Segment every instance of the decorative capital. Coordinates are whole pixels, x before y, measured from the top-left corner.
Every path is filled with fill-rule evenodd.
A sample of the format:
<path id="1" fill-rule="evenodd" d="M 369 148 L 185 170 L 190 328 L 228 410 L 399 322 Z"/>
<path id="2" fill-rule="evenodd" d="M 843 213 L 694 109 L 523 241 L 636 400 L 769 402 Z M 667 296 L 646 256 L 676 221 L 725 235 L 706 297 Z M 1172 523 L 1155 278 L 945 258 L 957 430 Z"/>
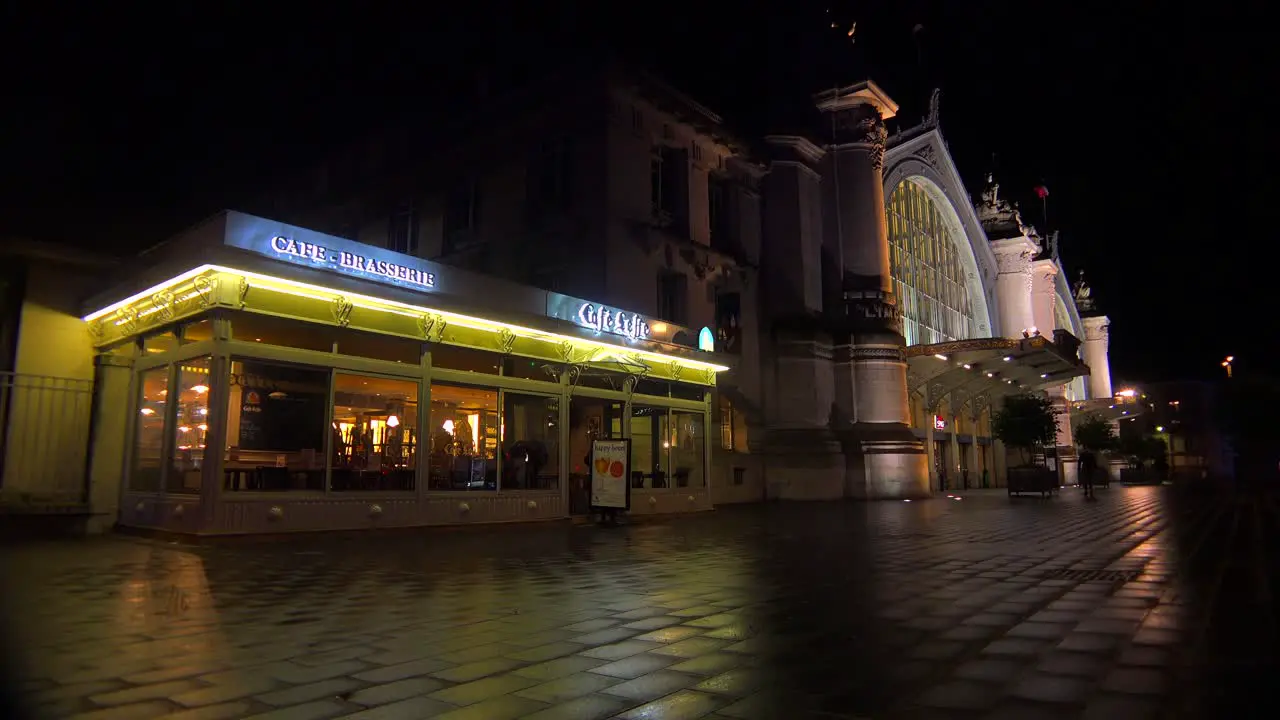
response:
<path id="1" fill-rule="evenodd" d="M 506 355 L 512 352 L 516 338 L 515 334 L 505 327 L 499 330 L 498 336 L 498 346 L 502 354 Z"/>
<path id="2" fill-rule="evenodd" d="M 250 288 L 250 284 L 248 278 L 245 276 L 240 276 L 237 289 L 237 300 L 239 308 L 243 310 L 246 305 L 246 301 Z"/>
<path id="3" fill-rule="evenodd" d="M 885 150 L 888 134 L 878 109 L 868 104 L 859 104 L 848 108 L 835 111 L 834 133 L 836 142 L 868 145 L 872 165 L 879 170 L 883 170 Z"/>
<path id="4" fill-rule="evenodd" d="M 1037 253 L 1037 248 L 1029 241 L 1022 237 L 992 241 L 991 246 L 997 261 L 998 270 L 999 274 L 1030 274 L 1033 260 Z"/>
<path id="5" fill-rule="evenodd" d="M 175 297 L 172 292 L 162 291 L 152 295 L 151 299 L 152 305 L 161 322 L 166 322 L 173 319 L 175 315 L 174 301 Z"/>
<path id="6" fill-rule="evenodd" d="M 336 323 L 343 327 L 349 326 L 350 318 L 354 306 L 350 300 L 343 296 L 336 296 L 331 303 L 331 312 Z"/>
<path id="7" fill-rule="evenodd" d="M 137 331 L 138 327 L 139 313 L 136 307 L 131 306 L 122 308 L 116 311 L 116 325 L 121 328 L 123 334 L 130 335 Z"/>
<path id="8" fill-rule="evenodd" d="M 442 340 L 447 322 L 442 316 L 434 314 L 425 314 L 418 317 L 418 323 L 419 329 L 423 336 L 428 342 L 437 343 Z"/>
<path id="9" fill-rule="evenodd" d="M 193 286 L 199 302 L 201 306 L 206 308 L 212 306 L 214 302 L 217 290 L 218 282 L 218 278 L 215 276 L 202 275 L 197 277 L 193 280 Z"/>

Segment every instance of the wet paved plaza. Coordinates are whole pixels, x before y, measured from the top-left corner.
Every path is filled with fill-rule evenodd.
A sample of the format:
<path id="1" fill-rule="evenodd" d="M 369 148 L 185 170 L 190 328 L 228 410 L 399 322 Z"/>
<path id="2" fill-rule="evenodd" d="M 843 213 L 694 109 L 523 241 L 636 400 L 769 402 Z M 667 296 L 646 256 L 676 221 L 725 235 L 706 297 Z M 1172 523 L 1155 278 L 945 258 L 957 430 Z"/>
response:
<path id="1" fill-rule="evenodd" d="M 1267 705 L 1253 691 L 1271 677 L 1277 641 L 1273 599 L 1276 504 L 1272 497 L 1186 496 L 1161 488 L 1110 488 L 1089 504 L 1069 490 L 1050 500 L 985 493 L 913 503 L 759 505 L 621 528 L 547 526 L 297 539 L 195 547 L 124 538 L 0 548 L 0 569 L 13 689 L 32 718 L 159 718 L 470 718 L 1062 718 L 1254 717 Z"/>

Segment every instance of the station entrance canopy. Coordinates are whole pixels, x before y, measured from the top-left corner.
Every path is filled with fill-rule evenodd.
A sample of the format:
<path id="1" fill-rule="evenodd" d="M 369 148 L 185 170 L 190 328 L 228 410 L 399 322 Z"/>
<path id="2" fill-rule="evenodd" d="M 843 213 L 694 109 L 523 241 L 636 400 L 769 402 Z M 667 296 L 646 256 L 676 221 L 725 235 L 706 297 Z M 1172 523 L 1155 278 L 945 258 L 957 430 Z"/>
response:
<path id="1" fill-rule="evenodd" d="M 994 405 L 1001 397 L 1059 386 L 1075 378 L 1089 374 L 1090 370 L 1079 358 L 1079 341 L 1067 332 L 1057 332 L 1053 340 L 1043 336 L 1035 336 L 1027 339 L 985 338 L 906 347 L 905 352 L 908 368 L 908 389 L 925 399 L 927 413 L 936 413 L 944 399 L 952 397 L 951 412 L 959 416 L 963 408 L 976 417 L 982 409 Z"/>

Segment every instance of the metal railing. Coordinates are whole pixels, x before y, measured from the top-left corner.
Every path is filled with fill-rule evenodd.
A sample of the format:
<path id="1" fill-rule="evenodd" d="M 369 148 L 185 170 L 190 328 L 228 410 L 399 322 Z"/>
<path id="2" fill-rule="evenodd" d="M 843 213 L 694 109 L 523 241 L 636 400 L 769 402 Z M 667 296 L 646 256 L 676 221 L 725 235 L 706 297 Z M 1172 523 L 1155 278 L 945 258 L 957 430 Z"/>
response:
<path id="1" fill-rule="evenodd" d="M 0 372 L 0 505 L 40 507 L 79 506 L 87 501 L 87 455 L 92 408 L 93 382 L 89 380 Z"/>

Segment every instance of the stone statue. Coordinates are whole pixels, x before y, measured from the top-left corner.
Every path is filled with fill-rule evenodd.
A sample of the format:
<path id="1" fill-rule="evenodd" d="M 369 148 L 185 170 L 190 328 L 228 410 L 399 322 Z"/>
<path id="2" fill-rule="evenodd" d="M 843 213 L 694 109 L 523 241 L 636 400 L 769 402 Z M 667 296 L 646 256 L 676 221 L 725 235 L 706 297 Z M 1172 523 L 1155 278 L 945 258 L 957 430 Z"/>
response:
<path id="1" fill-rule="evenodd" d="M 1084 271 L 1082 268 L 1078 274 L 1078 278 L 1073 287 L 1073 294 L 1078 311 L 1082 313 L 1094 310 L 1094 301 L 1091 295 L 1091 289 L 1087 283 L 1084 276 Z"/>

